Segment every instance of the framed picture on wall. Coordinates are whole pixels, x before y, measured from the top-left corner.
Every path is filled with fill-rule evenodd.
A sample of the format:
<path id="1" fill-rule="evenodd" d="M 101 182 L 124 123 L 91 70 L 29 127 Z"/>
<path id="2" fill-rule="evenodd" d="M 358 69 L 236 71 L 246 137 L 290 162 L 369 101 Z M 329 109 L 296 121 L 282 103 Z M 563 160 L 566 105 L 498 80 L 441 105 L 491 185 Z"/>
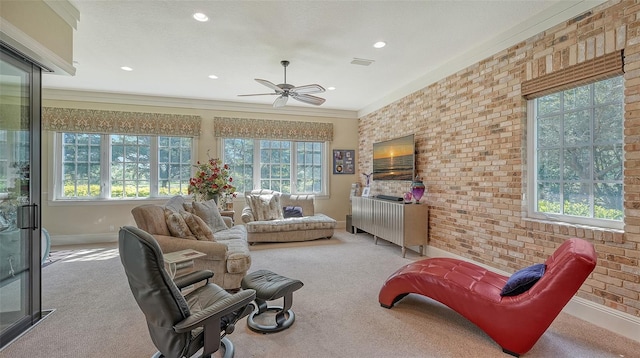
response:
<path id="1" fill-rule="evenodd" d="M 355 174 L 355 150 L 346 150 L 335 149 L 333 152 L 333 174 Z"/>

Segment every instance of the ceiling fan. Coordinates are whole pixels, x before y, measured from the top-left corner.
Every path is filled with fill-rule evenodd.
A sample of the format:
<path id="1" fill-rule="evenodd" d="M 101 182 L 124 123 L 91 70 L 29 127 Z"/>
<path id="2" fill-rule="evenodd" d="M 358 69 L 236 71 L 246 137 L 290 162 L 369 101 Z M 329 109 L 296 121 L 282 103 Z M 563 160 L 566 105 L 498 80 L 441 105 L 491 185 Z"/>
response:
<path id="1" fill-rule="evenodd" d="M 318 106 L 324 103 L 326 99 L 311 95 L 313 93 L 320 93 L 325 92 L 325 89 L 321 86 L 317 84 L 312 84 L 301 86 L 295 86 L 286 83 L 286 69 L 290 62 L 286 60 L 282 60 L 280 63 L 284 68 L 284 83 L 276 85 L 269 81 L 261 79 L 254 79 L 259 83 L 275 91 L 276 92 L 270 93 L 238 95 L 241 96 L 249 96 L 272 95 L 280 95 L 273 103 L 273 107 L 276 108 L 282 107 L 286 104 L 289 97 L 302 102 Z"/>

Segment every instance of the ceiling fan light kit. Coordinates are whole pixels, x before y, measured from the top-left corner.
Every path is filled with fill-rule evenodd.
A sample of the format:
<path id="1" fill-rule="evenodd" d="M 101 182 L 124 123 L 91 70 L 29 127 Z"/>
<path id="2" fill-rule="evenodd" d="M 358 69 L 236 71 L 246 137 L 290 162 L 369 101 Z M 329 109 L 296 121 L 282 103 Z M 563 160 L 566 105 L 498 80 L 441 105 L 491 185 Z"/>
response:
<path id="1" fill-rule="evenodd" d="M 273 93 L 249 94 L 238 96 L 250 96 L 273 95 L 278 95 L 272 107 L 277 108 L 285 106 L 289 97 L 304 103 L 318 106 L 324 103 L 326 99 L 311 95 L 312 94 L 325 92 L 325 89 L 321 86 L 317 84 L 311 84 L 300 86 L 295 86 L 287 83 L 286 76 L 286 69 L 290 62 L 286 60 L 282 60 L 281 63 L 284 69 L 284 83 L 277 85 L 269 81 L 262 79 L 254 79 L 259 83 L 273 90 Z"/>

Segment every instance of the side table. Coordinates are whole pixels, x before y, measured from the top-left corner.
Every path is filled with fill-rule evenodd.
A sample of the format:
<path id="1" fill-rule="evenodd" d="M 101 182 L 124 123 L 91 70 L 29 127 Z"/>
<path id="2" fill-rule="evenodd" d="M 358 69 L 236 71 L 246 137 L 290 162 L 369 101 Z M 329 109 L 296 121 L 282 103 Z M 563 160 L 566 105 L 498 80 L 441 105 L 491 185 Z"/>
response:
<path id="1" fill-rule="evenodd" d="M 181 276 L 190 272 L 193 271 L 193 265 L 194 267 L 193 259 L 205 256 L 205 254 L 201 252 L 191 249 L 184 250 L 168 253 L 163 255 L 164 261 L 168 268 L 168 273 L 172 279 L 176 277 L 179 272 Z"/>

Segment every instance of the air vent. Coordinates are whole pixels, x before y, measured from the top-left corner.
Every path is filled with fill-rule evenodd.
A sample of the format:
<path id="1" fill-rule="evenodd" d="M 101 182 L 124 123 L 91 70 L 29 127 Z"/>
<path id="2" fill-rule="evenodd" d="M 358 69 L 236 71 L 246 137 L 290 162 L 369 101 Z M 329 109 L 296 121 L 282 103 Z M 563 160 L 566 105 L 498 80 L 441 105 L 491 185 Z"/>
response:
<path id="1" fill-rule="evenodd" d="M 368 66 L 375 62 L 374 60 L 363 59 L 359 58 L 353 58 L 353 61 L 352 59 L 351 64 L 364 66 Z"/>

